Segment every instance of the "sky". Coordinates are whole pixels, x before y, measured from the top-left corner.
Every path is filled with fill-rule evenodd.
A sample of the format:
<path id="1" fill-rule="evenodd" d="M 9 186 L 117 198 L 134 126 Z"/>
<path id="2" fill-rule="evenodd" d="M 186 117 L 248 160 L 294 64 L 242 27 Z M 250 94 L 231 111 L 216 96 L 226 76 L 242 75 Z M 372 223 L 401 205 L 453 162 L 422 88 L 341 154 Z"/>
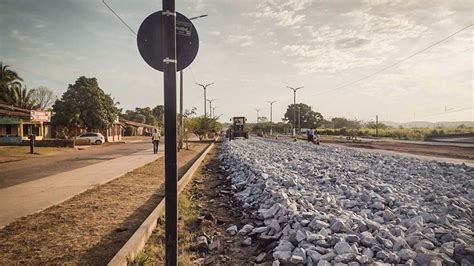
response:
<path id="1" fill-rule="evenodd" d="M 203 90 L 194 83 L 216 83 L 207 89 L 208 99 L 214 99 L 215 112 L 223 122 L 234 116 L 245 116 L 253 123 L 256 119 L 256 109 L 260 109 L 259 115 L 269 117 L 270 105 L 265 101 L 277 101 L 273 106 L 273 122 L 280 122 L 288 105 L 293 103 L 293 93 L 287 86 L 304 88 L 298 91 L 296 101 L 310 105 L 326 118 L 339 117 L 371 121 L 378 115 L 380 121 L 474 121 L 474 98 L 473 83 L 474 65 L 473 26 L 445 41 L 385 71 L 358 82 L 354 82 L 395 63 L 473 23 L 473 1 L 417 0 L 333 0 L 327 1 L 305 0 L 176 0 L 176 10 L 189 18 L 204 14 L 209 16 L 193 21 L 199 35 L 199 52 L 193 63 L 184 70 L 184 105 L 187 110 L 196 106 L 198 114 L 203 114 Z M 135 35 L 118 20 L 100 0 L 0 0 L 0 60 L 19 73 L 29 88 L 47 86 L 59 97 L 79 76 L 96 77 L 102 89 L 113 96 L 124 110 L 163 104 L 163 74 L 148 66 L 139 55 Z M 161 9 L 161 1 L 127 0 L 105 0 L 136 32 L 148 15 Z"/>

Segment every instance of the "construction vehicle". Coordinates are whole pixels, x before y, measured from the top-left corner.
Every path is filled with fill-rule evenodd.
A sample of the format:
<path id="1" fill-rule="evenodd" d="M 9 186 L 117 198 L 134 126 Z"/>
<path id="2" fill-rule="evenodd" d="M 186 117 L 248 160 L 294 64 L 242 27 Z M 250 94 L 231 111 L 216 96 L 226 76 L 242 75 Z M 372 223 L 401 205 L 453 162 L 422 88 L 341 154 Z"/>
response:
<path id="1" fill-rule="evenodd" d="M 230 119 L 233 123 L 229 128 L 227 134 L 227 138 L 228 136 L 229 140 L 233 140 L 237 138 L 243 138 L 248 139 L 249 137 L 249 133 L 246 129 L 245 126 L 245 122 L 248 120 L 244 117 L 234 117 Z"/>

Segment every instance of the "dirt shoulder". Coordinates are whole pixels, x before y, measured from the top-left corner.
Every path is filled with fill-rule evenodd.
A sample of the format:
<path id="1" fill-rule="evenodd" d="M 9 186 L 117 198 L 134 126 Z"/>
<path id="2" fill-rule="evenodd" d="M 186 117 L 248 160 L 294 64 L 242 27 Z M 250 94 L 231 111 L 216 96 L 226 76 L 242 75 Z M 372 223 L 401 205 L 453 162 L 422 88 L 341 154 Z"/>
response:
<path id="1" fill-rule="evenodd" d="M 45 156 L 56 155 L 71 152 L 76 150 L 72 148 L 67 148 L 45 147 L 34 147 L 34 153 L 30 154 L 30 146 L 0 146 L 0 163 L 3 163 L 28 159 L 41 157 Z"/>
<path id="2" fill-rule="evenodd" d="M 220 163 L 217 158 L 219 147 L 212 150 L 203 162 L 194 179 L 180 196 L 179 201 L 179 219 L 178 223 L 179 243 L 179 265 L 186 265 L 196 264 L 205 265 L 253 265 L 258 255 L 262 254 L 262 261 L 268 256 L 262 252 L 269 243 L 253 239 L 251 246 L 242 246 L 242 242 L 246 237 L 238 235 L 232 236 L 225 230 L 232 225 L 236 225 L 240 229 L 244 224 L 256 222 L 248 219 L 248 215 L 242 212 L 240 205 L 232 195 L 230 181 L 226 179 L 227 173 L 220 167 Z M 165 261 L 165 248 L 164 221 L 161 220 L 147 244 L 143 252 L 137 256 L 133 262 L 141 264 L 156 265 L 162 265 Z M 198 245 L 197 237 L 205 237 L 209 245 Z"/>
<path id="3" fill-rule="evenodd" d="M 103 265 L 107 263 L 131 236 L 138 227 L 162 199 L 164 183 L 164 158 L 159 159 L 110 182 L 80 194 L 67 201 L 36 214 L 25 217 L 7 226 L 0 231 L 0 265 L 23 264 L 72 264 Z M 192 144 L 189 149 L 178 154 L 179 174 L 182 175 L 207 145 L 201 144 Z"/>
<path id="4" fill-rule="evenodd" d="M 378 149 L 422 155 L 441 157 L 474 160 L 474 147 L 463 147 L 443 145 L 439 145 L 433 146 L 434 145 L 413 144 L 409 143 L 389 142 L 374 142 L 370 143 L 366 142 L 343 142 L 337 141 L 323 140 L 322 144 L 323 143 L 332 143 L 346 146 L 351 147 L 355 147 L 373 149 Z"/>

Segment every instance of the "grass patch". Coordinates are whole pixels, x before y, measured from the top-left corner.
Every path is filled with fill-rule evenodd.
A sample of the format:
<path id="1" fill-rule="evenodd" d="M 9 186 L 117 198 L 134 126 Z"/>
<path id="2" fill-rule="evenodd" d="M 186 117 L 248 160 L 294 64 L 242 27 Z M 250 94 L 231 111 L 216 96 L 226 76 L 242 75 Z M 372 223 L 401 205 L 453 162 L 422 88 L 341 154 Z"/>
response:
<path id="1" fill-rule="evenodd" d="M 193 250 L 193 246 L 196 242 L 196 238 L 201 234 L 199 229 L 198 231 L 198 217 L 200 210 L 199 203 L 196 201 L 191 199 L 188 191 L 186 190 L 179 196 L 178 203 L 178 236 L 179 242 L 178 265 L 191 265 L 194 260 L 197 259 Z M 165 242 L 164 217 L 161 217 L 158 221 L 157 227 L 148 242 L 143 252 L 152 258 L 151 260 L 141 264 L 132 264 L 135 265 L 153 265 L 157 264 L 160 265 L 165 263 Z M 134 261 L 129 262 L 133 263 Z"/>
<path id="2" fill-rule="evenodd" d="M 25 157 L 39 155 L 43 156 L 45 155 L 49 155 L 66 152 L 72 151 L 75 149 L 69 148 L 45 147 L 34 147 L 34 154 L 30 154 L 30 147 L 28 146 L 11 146 L 7 147 L 1 147 L 0 150 L 0 156 L 20 156 Z"/>

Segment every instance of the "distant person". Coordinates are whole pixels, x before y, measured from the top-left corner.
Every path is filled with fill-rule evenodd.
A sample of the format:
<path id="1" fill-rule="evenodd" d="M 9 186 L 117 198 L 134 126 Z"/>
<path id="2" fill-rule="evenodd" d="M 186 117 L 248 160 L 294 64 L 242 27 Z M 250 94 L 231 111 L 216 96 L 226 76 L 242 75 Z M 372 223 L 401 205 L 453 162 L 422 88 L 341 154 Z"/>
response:
<path id="1" fill-rule="evenodd" d="M 315 135 L 316 133 L 316 138 L 315 143 L 318 145 L 320 145 L 320 136 L 317 132 L 316 130 Z"/>
<path id="2" fill-rule="evenodd" d="M 156 154 L 158 153 L 159 143 L 161 136 L 160 132 L 156 129 L 155 128 L 153 133 L 152 134 L 153 151 L 155 155 Z"/>
<path id="3" fill-rule="evenodd" d="M 314 142 L 314 131 L 311 127 L 309 130 L 308 128 L 308 141 L 310 142 Z"/>

